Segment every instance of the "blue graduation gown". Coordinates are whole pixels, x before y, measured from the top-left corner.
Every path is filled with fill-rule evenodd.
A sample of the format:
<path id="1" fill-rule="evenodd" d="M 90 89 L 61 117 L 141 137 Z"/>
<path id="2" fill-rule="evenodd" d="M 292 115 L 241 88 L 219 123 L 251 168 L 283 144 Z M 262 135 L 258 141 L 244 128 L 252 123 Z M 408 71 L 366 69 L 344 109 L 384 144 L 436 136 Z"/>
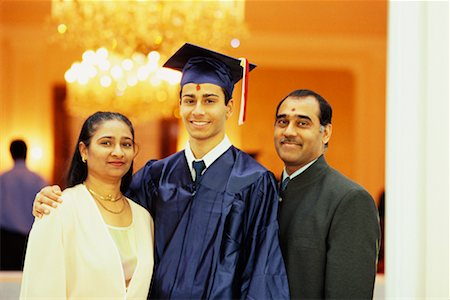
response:
<path id="1" fill-rule="evenodd" d="M 216 299 L 289 299 L 289 294 L 286 274 L 278 238 L 279 229 L 277 221 L 278 197 L 275 178 L 270 172 L 245 153 L 232 146 L 224 154 L 208 167 L 197 186 L 193 182 L 187 163 L 184 150 L 159 161 L 150 161 L 138 172 L 134 175 L 129 197 L 148 209 L 154 218 L 156 253 L 151 298 Z"/>

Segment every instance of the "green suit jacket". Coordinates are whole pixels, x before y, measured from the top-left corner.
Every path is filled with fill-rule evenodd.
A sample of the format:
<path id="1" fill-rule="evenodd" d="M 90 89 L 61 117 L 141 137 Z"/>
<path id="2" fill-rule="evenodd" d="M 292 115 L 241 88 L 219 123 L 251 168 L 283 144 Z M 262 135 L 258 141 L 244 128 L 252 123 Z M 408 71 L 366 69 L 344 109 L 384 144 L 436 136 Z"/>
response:
<path id="1" fill-rule="evenodd" d="M 380 236 L 379 222 L 377 208 L 373 199 L 367 191 L 332 168 L 327 163 L 322 155 L 318 160 L 303 172 L 290 181 L 285 190 L 280 192 L 281 201 L 279 211 L 280 237 L 282 253 L 285 261 L 291 296 L 294 299 L 372 299 L 376 271 L 376 267 Z"/>

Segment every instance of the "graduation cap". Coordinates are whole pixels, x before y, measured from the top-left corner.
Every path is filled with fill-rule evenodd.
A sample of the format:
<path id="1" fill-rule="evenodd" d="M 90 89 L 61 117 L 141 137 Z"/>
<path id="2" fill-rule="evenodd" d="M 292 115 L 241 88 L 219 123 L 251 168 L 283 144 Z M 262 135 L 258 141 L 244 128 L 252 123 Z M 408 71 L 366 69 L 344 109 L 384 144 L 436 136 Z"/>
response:
<path id="1" fill-rule="evenodd" d="M 256 65 L 248 63 L 247 59 L 243 58 L 234 58 L 211 50 L 188 43 L 186 43 L 162 66 L 183 72 L 180 84 L 181 87 L 188 83 L 197 83 L 195 84 L 209 83 L 217 85 L 224 89 L 227 96 L 231 98 L 233 92 L 234 86 L 239 80 L 243 79 L 240 111 L 239 120 L 239 125 L 243 124 L 245 120 L 246 105 L 248 85 L 248 73 L 256 67 Z"/>

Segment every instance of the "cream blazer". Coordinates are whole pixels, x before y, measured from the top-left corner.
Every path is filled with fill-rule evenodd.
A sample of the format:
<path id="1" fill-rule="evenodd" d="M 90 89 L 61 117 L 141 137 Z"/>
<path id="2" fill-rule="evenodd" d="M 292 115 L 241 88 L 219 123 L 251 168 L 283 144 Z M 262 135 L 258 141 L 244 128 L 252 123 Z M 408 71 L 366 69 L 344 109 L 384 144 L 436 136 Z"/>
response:
<path id="1" fill-rule="evenodd" d="M 37 298 L 46 299 L 75 299 L 79 298 L 90 299 L 106 298 L 111 299 L 146 299 L 148 294 L 154 265 L 153 254 L 154 227 L 152 218 L 146 210 L 132 201 L 128 200 L 131 207 L 133 223 L 135 227 L 136 239 L 137 263 L 135 271 L 127 289 L 125 285 L 125 281 L 119 253 L 99 210 L 94 200 L 83 184 L 64 190 L 62 197 L 64 201 L 47 216 L 35 220 L 29 238 L 26 254 L 22 282 L 20 299 L 27 299 Z"/>

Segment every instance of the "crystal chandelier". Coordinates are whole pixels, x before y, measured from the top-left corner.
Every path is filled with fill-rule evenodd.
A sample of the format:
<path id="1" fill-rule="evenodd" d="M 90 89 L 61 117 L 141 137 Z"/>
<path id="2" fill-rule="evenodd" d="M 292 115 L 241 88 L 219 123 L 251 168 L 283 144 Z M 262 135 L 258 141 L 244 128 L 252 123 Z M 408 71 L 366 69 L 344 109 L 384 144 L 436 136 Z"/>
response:
<path id="1" fill-rule="evenodd" d="M 80 0 L 52 0 L 52 23 L 57 26 L 58 38 L 68 45 L 76 45 L 85 49 L 81 62 L 75 62 L 65 75 L 67 86 L 67 108 L 71 114 L 86 116 L 97 110 L 112 110 L 119 111 L 135 119 L 147 119 L 157 116 L 172 116 L 178 102 L 178 85 L 180 78 L 180 73 L 161 68 L 162 63 L 185 42 L 189 42 L 220 51 L 225 49 L 233 39 L 245 36 L 246 32 L 244 17 L 245 2 L 241 0 L 186 0 L 170 1 L 145 0 L 135 1 L 113 0 L 104 1 Z"/>

